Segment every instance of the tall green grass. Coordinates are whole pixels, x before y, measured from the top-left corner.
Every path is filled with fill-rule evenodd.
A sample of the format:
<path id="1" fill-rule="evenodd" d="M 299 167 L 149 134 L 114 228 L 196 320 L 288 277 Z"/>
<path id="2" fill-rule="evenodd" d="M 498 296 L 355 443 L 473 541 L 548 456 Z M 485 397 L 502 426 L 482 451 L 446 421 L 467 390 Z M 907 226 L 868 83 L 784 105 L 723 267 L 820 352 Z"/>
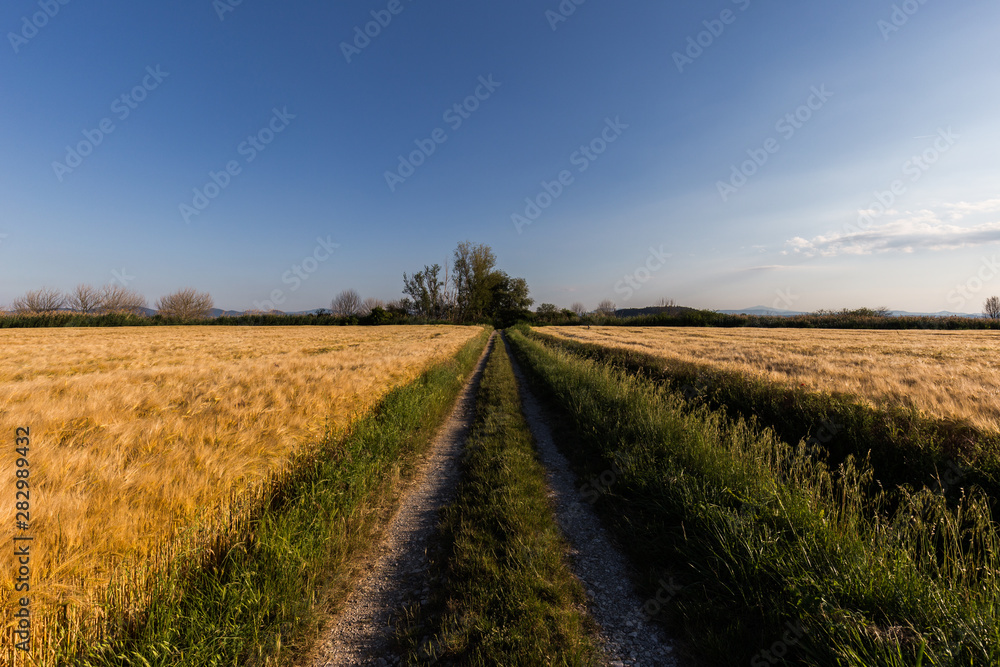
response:
<path id="1" fill-rule="evenodd" d="M 686 637 L 691 654 L 705 665 L 994 665 L 1000 663 L 1000 580 L 1000 543 L 985 499 L 974 492 L 950 508 L 943 497 L 928 491 L 902 492 L 889 510 L 884 495 L 864 496 L 872 471 L 868 463 L 849 457 L 833 472 L 802 443 L 793 446 L 741 419 L 732 420 L 704 405 L 692 407 L 680 393 L 607 364 L 584 359 L 512 331 L 510 339 L 516 353 L 565 422 L 556 431 L 568 456 L 585 479 L 613 468 L 616 482 L 603 489 L 595 505 L 631 556 L 651 595 L 656 581 L 671 572 L 683 585 L 666 604 L 668 627 Z"/>
<path id="2" fill-rule="evenodd" d="M 414 664 L 483 665 L 597 665 L 597 653 L 588 636 L 588 622 L 582 610 L 585 600 L 581 585 L 569 571 L 564 554 L 567 549 L 548 502 L 544 469 L 533 447 L 533 439 L 521 411 L 517 386 L 505 347 L 502 343 L 496 344 L 482 378 L 473 426 L 468 438 L 455 499 L 442 513 L 442 552 L 438 559 L 443 584 L 433 593 L 434 603 L 411 623 L 408 638 L 409 660 Z"/>
<path id="3" fill-rule="evenodd" d="M 389 393 L 372 412 L 353 423 L 348 433 L 332 437 L 317 458 L 303 462 L 281 479 L 256 510 L 235 519 L 229 531 L 195 552 L 175 556 L 152 585 L 152 604 L 135 609 L 127 592 L 109 591 L 100 636 L 96 639 L 65 636 L 56 663 L 100 667 L 127 665 L 159 666 L 289 665 L 315 638 L 327 612 L 338 608 L 355 574 L 355 561 L 386 517 L 385 511 L 397 486 L 433 436 L 475 364 L 488 338 L 486 330 L 450 360 L 430 369 L 414 381 Z"/>

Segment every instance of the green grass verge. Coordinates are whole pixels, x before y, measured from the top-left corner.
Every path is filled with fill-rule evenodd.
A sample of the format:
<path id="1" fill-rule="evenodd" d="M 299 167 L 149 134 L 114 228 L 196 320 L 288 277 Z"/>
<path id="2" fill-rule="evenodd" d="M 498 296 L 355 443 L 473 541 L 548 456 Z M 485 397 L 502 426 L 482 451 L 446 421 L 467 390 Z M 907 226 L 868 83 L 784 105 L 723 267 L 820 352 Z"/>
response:
<path id="1" fill-rule="evenodd" d="M 581 610 L 585 600 L 581 585 L 568 569 L 565 557 L 566 547 L 547 500 L 544 469 L 535 452 L 530 432 L 521 411 L 517 387 L 504 344 L 496 343 L 481 382 L 474 421 L 462 462 L 462 476 L 453 502 L 443 511 L 441 549 L 438 560 L 443 585 L 434 593 L 432 603 L 413 620 L 406 639 L 410 664 L 501 665 L 596 665 L 597 654 L 588 636 L 588 620 Z"/>
<path id="2" fill-rule="evenodd" d="M 518 358 L 563 420 L 554 431 L 558 443 L 583 479 L 608 480 L 591 484 L 596 508 L 628 552 L 650 597 L 656 593 L 656 582 L 675 576 L 679 587 L 663 605 L 663 622 L 686 640 L 691 664 L 718 665 L 989 665 L 1000 664 L 1000 543 L 984 497 L 972 495 L 951 509 L 942 497 L 929 491 L 901 493 L 894 512 L 867 510 L 861 491 L 872 471 L 848 458 L 841 470 L 832 472 L 804 446 L 788 446 L 772 433 L 704 406 L 692 406 L 682 394 L 608 364 L 587 360 L 514 331 L 509 337 Z"/>
<path id="3" fill-rule="evenodd" d="M 901 485 L 915 490 L 927 487 L 944 494 L 952 501 L 959 499 L 967 489 L 977 486 L 989 496 L 994 514 L 1000 507 L 1000 433 L 986 433 L 964 422 L 934 419 L 911 407 L 904 406 L 875 408 L 851 395 L 810 391 L 701 364 L 671 361 L 645 353 L 565 340 L 535 332 L 540 339 L 586 357 L 609 363 L 684 393 L 689 400 L 705 402 L 714 409 L 725 408 L 729 413 L 771 428 L 786 442 L 796 443 L 802 438 L 825 451 L 831 466 L 838 465 L 850 456 L 869 459 L 873 470 L 872 486 L 890 489 Z"/>
<path id="4" fill-rule="evenodd" d="M 325 455 L 300 466 L 245 525 L 219 541 L 209 552 L 194 555 L 195 566 L 180 559 L 159 578 L 153 604 L 142 610 L 107 609 L 108 620 L 102 640 L 85 647 L 67 637 L 67 663 L 95 667 L 130 665 L 159 666 L 288 665 L 316 636 L 325 610 L 337 606 L 351 580 L 352 560 L 370 544 L 371 535 L 386 517 L 385 506 L 390 503 L 398 482 L 431 440 L 478 359 L 489 335 L 485 330 L 450 360 L 434 367 L 409 384 L 391 391 L 370 414 L 356 421 L 345 436 L 327 444 Z"/>

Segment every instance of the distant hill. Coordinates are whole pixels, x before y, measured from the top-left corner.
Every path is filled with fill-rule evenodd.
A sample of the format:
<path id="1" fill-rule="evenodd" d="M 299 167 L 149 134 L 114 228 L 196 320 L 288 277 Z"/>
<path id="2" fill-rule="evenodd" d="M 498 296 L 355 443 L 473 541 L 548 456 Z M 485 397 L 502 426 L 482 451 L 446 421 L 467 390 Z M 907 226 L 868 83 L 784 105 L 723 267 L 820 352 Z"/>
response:
<path id="1" fill-rule="evenodd" d="M 217 308 L 213 308 L 209 313 L 209 317 L 213 318 L 222 317 L 235 317 L 243 315 L 245 313 L 242 311 L 228 310 L 222 310 Z"/>

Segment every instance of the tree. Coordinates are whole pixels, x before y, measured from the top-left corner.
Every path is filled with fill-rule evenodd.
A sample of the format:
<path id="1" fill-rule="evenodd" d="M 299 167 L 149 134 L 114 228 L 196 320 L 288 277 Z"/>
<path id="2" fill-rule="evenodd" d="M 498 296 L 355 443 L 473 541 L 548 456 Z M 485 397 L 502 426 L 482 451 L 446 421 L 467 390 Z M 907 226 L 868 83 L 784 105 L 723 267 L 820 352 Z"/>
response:
<path id="1" fill-rule="evenodd" d="M 333 300 L 331 305 L 331 309 L 335 315 L 343 317 L 356 317 L 361 313 L 362 301 L 358 292 L 353 289 L 347 289 L 340 292 Z"/>
<path id="2" fill-rule="evenodd" d="M 543 303 L 537 307 L 535 311 L 539 318 L 541 320 L 545 322 L 553 322 L 559 317 L 559 310 L 556 305 L 549 303 Z"/>
<path id="3" fill-rule="evenodd" d="M 580 302 L 576 302 L 572 304 L 571 309 L 579 318 L 586 314 L 586 307 Z"/>
<path id="4" fill-rule="evenodd" d="M 100 311 L 107 313 L 131 313 L 137 315 L 142 314 L 147 304 L 146 298 L 136 291 L 114 284 L 108 284 L 100 291 Z M 212 307 L 210 296 L 208 310 Z"/>
<path id="5" fill-rule="evenodd" d="M 366 323 L 369 324 L 379 325 L 386 324 L 392 321 L 392 315 L 383 308 L 381 307 L 374 307 L 366 317 Z"/>
<path id="6" fill-rule="evenodd" d="M 454 253 L 454 277 L 458 315 L 461 321 L 474 321 L 482 319 L 487 315 L 495 284 L 500 276 L 494 271 L 496 264 L 496 258 L 491 248 L 484 244 L 476 244 L 467 241 L 459 243 Z"/>
<path id="7" fill-rule="evenodd" d="M 386 309 L 389 314 L 404 318 L 409 316 L 413 309 L 413 305 L 410 300 L 405 298 L 391 301 L 386 304 Z"/>
<path id="8" fill-rule="evenodd" d="M 383 301 L 379 299 L 371 297 L 368 297 L 362 302 L 360 312 L 361 316 L 367 316 L 373 312 L 376 308 L 385 311 L 385 305 Z"/>
<path id="9" fill-rule="evenodd" d="M 404 273 L 404 293 L 412 298 L 413 312 L 418 315 L 438 319 L 452 314 L 456 321 L 468 323 L 473 322 L 519 319 L 531 314 L 529 310 L 532 303 L 526 281 L 521 278 L 513 278 L 502 271 L 495 269 L 496 258 L 489 246 L 482 244 L 475 245 L 467 241 L 458 244 L 454 254 L 454 269 L 452 273 L 453 289 L 449 291 L 449 277 L 446 269 L 444 281 L 439 278 L 441 268 L 437 263 L 410 277 Z"/>
<path id="10" fill-rule="evenodd" d="M 492 318 L 496 326 L 501 327 L 509 326 L 528 316 L 533 301 L 529 296 L 529 288 L 524 278 L 512 278 L 502 271 L 494 272 L 492 283 L 487 315 Z"/>
<path id="11" fill-rule="evenodd" d="M 206 319 L 214 306 L 214 301 L 208 292 L 199 292 L 190 287 L 160 298 L 156 302 L 155 306 L 160 315 L 172 319 L 187 320 Z"/>
<path id="12" fill-rule="evenodd" d="M 615 303 L 609 299 L 605 299 L 600 302 L 597 308 L 596 312 L 601 315 L 608 317 L 614 317 L 617 309 Z"/>
<path id="13" fill-rule="evenodd" d="M 66 297 L 58 290 L 47 288 L 40 289 L 29 291 L 25 295 L 14 300 L 10 308 L 19 314 L 46 314 L 56 312 L 66 304 Z"/>
<path id="14" fill-rule="evenodd" d="M 450 305 L 447 287 L 447 276 L 443 281 L 439 277 L 441 267 L 437 264 L 430 266 L 425 265 L 423 270 L 409 277 L 404 273 L 404 286 L 403 293 L 410 297 L 417 315 L 434 319 L 439 319 L 445 316 Z"/>
<path id="15" fill-rule="evenodd" d="M 99 290 L 90 285 L 84 284 L 79 284 L 75 289 L 67 298 L 67 306 L 73 311 L 85 314 L 97 313 L 101 307 L 101 295 Z"/>
<path id="16" fill-rule="evenodd" d="M 987 298 L 984 304 L 983 311 L 984 316 L 991 319 L 1000 319 L 1000 297 L 996 296 L 992 296 Z"/>
<path id="17" fill-rule="evenodd" d="M 558 313 L 559 309 L 556 305 L 549 303 L 541 303 L 536 309 L 536 313 L 540 315 L 554 315 Z"/>

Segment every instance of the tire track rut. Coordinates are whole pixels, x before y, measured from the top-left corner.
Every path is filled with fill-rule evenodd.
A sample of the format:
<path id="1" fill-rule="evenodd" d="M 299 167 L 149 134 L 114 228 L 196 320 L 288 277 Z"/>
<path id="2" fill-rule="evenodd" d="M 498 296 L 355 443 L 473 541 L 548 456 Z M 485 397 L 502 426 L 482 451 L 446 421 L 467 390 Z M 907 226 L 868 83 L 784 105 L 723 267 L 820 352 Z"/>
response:
<path id="1" fill-rule="evenodd" d="M 650 621 L 644 612 L 645 602 L 634 591 L 631 581 L 629 563 L 603 528 L 592 507 L 583 501 L 576 476 L 556 446 L 542 407 L 529 388 L 524 374 L 504 338 L 519 387 L 523 412 L 531 430 L 542 462 L 546 469 L 550 493 L 558 524 L 571 547 L 570 558 L 573 571 L 583 584 L 588 597 L 588 612 L 600 627 L 598 639 L 606 655 L 607 663 L 615 667 L 622 665 L 644 666 L 648 665 L 677 666 L 673 644 L 658 625 Z"/>
<path id="2" fill-rule="evenodd" d="M 391 665 L 400 663 L 400 657 L 391 651 L 396 622 L 408 601 L 426 597 L 429 591 L 427 554 L 429 545 L 437 531 L 440 511 L 453 497 L 458 478 L 460 457 L 475 413 L 475 401 L 486 360 L 497 339 L 494 331 L 473 373 L 463 389 L 451 413 L 442 425 L 418 470 L 399 500 L 398 510 L 391 520 L 378 547 L 365 557 L 370 561 L 370 570 L 356 586 L 319 647 L 317 657 L 307 663 L 313 667 L 332 667 L 352 665 Z"/>

